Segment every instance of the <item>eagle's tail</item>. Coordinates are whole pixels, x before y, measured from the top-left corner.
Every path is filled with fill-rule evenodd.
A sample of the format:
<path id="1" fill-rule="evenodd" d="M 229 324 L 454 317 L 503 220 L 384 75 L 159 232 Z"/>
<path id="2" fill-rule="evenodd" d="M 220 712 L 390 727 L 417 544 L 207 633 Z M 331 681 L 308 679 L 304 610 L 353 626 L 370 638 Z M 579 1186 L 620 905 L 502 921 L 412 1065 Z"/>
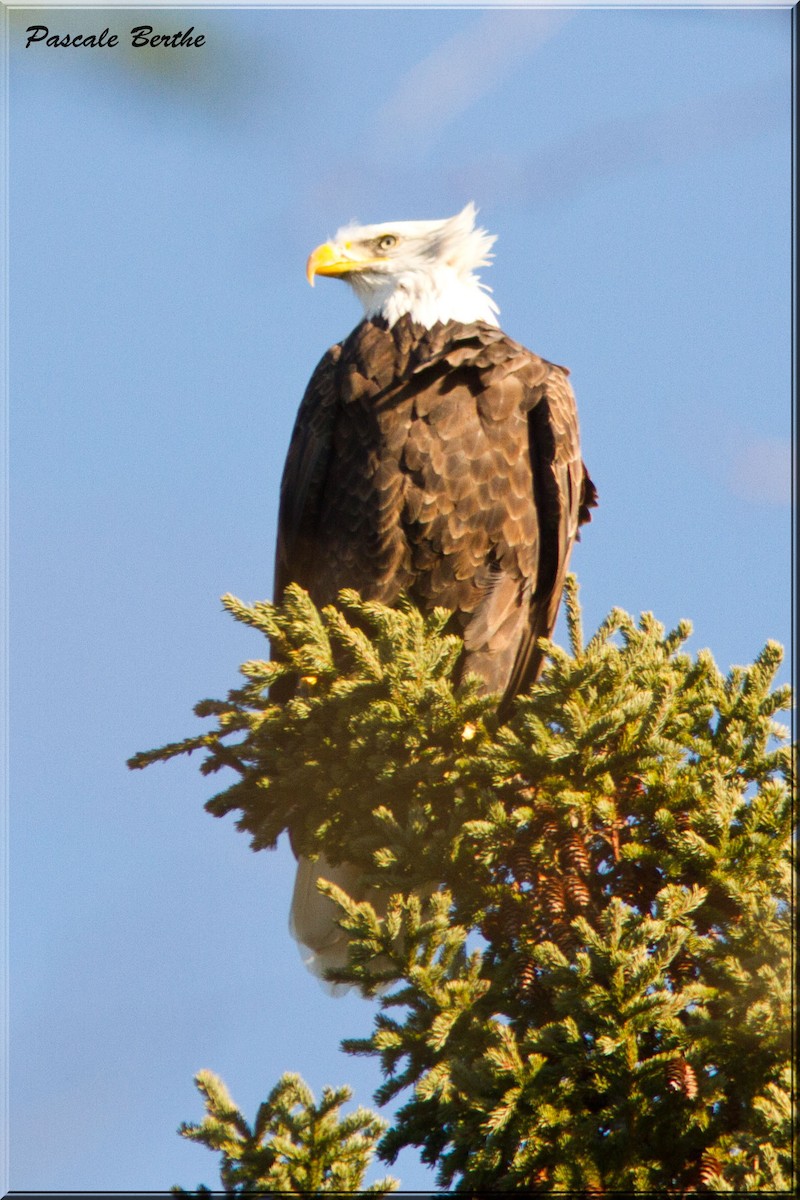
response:
<path id="1" fill-rule="evenodd" d="M 322 980 L 326 988 L 336 995 L 347 990 L 349 985 L 331 984 L 324 981 L 325 970 L 343 968 L 348 962 L 348 936 L 336 923 L 342 910 L 317 889 L 317 881 L 323 879 L 335 884 L 355 899 L 360 899 L 363 888 L 359 887 L 362 872 L 351 864 L 331 865 L 323 854 L 314 861 L 301 857 L 298 862 L 289 923 L 290 932 L 299 944 L 304 963 L 311 972 Z"/>

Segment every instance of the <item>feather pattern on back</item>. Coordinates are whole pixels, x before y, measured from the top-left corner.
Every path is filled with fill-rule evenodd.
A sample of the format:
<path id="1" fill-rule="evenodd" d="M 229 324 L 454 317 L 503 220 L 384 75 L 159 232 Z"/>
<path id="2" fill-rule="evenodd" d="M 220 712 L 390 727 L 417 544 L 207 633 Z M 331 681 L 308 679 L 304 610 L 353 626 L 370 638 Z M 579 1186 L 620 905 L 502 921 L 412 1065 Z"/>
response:
<path id="1" fill-rule="evenodd" d="M 594 493 L 580 457 L 576 407 L 565 370 L 536 356 L 491 325 L 450 322 L 428 330 L 403 317 L 390 328 L 381 318 L 363 321 L 344 342 L 330 349 L 316 369 L 300 408 L 282 482 L 276 569 L 276 597 L 291 580 L 308 589 L 317 604 L 333 603 L 341 587 L 353 587 L 367 599 L 392 604 L 403 590 L 426 610 L 439 606 L 451 609 L 466 645 L 461 671 L 478 673 L 489 691 L 503 692 L 506 704 L 535 677 L 542 661 L 534 642 L 552 631 L 571 548 Z"/>

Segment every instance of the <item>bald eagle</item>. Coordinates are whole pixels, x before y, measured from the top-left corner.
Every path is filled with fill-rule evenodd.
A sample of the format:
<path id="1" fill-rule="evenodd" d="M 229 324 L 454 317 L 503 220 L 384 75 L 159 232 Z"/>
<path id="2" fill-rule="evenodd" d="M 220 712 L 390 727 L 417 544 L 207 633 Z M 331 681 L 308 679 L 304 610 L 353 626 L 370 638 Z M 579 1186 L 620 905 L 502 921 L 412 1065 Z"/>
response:
<path id="1" fill-rule="evenodd" d="M 326 275 L 347 281 L 363 304 L 364 318 L 347 338 L 327 351 L 311 377 L 297 416 L 281 484 L 275 575 L 276 600 L 291 581 L 302 585 L 319 606 L 333 602 L 342 587 L 354 588 L 366 599 L 392 604 L 403 591 L 423 609 L 448 608 L 465 643 L 459 672 L 477 674 L 487 692 L 500 693 L 499 712 L 505 717 L 515 696 L 535 681 L 543 662 L 537 639 L 551 635 L 573 544 L 597 497 L 581 458 L 577 412 L 567 370 L 535 355 L 499 330 L 497 305 L 475 272 L 490 261 L 494 237 L 475 225 L 476 208 L 470 204 L 450 219 L 345 227 L 309 255 L 307 280 Z M 348 864 L 333 866 L 323 858 L 299 861 L 290 926 L 316 975 L 347 961 L 347 939 L 335 923 L 339 911 L 315 888 L 318 877 L 329 879 L 360 899 L 358 872 Z"/>

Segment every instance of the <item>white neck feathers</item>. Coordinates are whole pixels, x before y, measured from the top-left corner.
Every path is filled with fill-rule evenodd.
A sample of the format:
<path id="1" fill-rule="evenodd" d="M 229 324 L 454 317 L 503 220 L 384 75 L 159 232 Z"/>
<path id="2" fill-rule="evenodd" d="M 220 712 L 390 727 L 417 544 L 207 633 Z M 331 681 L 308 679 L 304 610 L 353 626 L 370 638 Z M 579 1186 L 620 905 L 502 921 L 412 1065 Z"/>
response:
<path id="1" fill-rule="evenodd" d="M 353 275 L 349 281 L 362 303 L 367 317 L 382 316 L 391 327 L 403 315 L 408 314 L 414 322 L 428 328 L 439 322 L 456 321 L 467 324 L 480 321 L 497 326 L 498 308 L 489 293 L 490 289 L 472 272 L 459 272 L 443 262 L 408 269 L 397 276 L 380 278 Z"/>

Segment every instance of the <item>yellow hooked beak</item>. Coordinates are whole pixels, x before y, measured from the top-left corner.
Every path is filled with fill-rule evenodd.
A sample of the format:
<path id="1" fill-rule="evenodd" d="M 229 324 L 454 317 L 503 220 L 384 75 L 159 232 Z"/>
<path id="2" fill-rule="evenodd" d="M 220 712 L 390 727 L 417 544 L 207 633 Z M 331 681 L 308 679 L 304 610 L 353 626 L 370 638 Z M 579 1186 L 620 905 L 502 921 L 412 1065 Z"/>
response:
<path id="1" fill-rule="evenodd" d="M 307 261 L 306 273 L 309 284 L 313 287 L 315 275 L 328 276 L 340 276 L 356 269 L 360 264 L 342 254 L 340 250 L 330 242 L 326 242 L 318 247 L 312 252 Z"/>

